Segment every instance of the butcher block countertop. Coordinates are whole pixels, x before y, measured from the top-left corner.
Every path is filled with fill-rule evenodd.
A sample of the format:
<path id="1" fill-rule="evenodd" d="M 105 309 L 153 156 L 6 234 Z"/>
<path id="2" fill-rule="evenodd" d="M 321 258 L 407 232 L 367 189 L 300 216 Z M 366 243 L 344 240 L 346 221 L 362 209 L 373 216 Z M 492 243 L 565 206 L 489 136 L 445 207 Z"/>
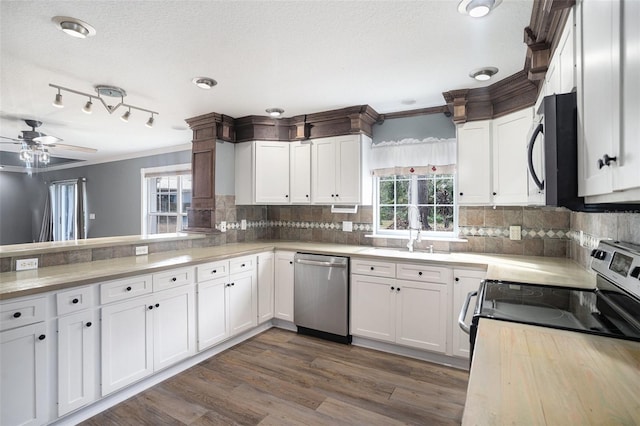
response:
<path id="1" fill-rule="evenodd" d="M 640 342 L 635 342 L 580 333 L 488 319 L 480 319 L 462 424 L 469 425 L 635 425 L 640 421 Z"/>
<path id="2" fill-rule="evenodd" d="M 34 270 L 0 273 L 0 300 L 36 294 L 44 292 L 127 277 L 140 274 L 157 272 L 184 266 L 188 266 L 276 249 L 365 258 L 390 261 L 419 262 L 447 266 L 487 269 L 487 279 L 494 279 L 585 288 L 595 288 L 595 276 L 569 259 L 559 258 L 462 253 L 436 253 L 416 252 L 410 253 L 406 250 L 335 244 L 277 241 L 258 241 L 247 243 L 239 243 L 203 248 L 195 248 L 164 252 L 140 256 L 133 256 L 41 268 Z"/>

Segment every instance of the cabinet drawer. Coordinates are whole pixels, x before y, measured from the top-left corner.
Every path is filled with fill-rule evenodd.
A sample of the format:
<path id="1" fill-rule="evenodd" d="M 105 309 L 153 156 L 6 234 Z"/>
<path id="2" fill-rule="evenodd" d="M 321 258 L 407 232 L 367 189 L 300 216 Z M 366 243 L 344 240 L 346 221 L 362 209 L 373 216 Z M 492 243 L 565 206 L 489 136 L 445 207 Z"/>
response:
<path id="1" fill-rule="evenodd" d="M 351 273 L 364 275 L 368 275 L 382 277 L 395 278 L 396 274 L 396 264 L 392 262 L 384 262 L 372 260 L 358 259 L 351 259 Z"/>
<path id="2" fill-rule="evenodd" d="M 100 285 L 100 293 L 101 303 L 104 304 L 116 301 L 132 298 L 141 295 L 147 294 L 152 292 L 152 275 L 143 275 L 126 279 L 109 282 Z"/>
<path id="3" fill-rule="evenodd" d="M 57 314 L 62 315 L 86 309 L 93 306 L 94 302 L 92 287 L 82 287 L 80 288 L 75 288 L 67 291 L 59 292 L 56 295 Z"/>
<path id="4" fill-rule="evenodd" d="M 194 272 L 193 268 L 182 268 L 154 274 L 153 275 L 153 290 L 157 291 L 193 283 L 194 281 Z"/>
<path id="5" fill-rule="evenodd" d="M 247 257 L 242 257 L 230 260 L 229 265 L 230 263 L 229 272 L 231 274 L 233 274 L 242 272 L 251 271 L 255 269 L 255 264 L 256 260 L 255 256 L 245 256 Z"/>
<path id="6" fill-rule="evenodd" d="M 439 283 L 449 283 L 452 279 L 452 270 L 445 267 L 438 267 L 429 265 L 415 264 L 403 264 L 405 263 L 397 265 L 396 275 L 398 279 L 403 279 L 426 282 Z"/>
<path id="7" fill-rule="evenodd" d="M 197 281 L 202 282 L 209 281 L 218 278 L 228 276 L 229 272 L 229 261 L 223 261 L 221 262 L 214 262 L 201 265 L 197 266 Z"/>
<path id="8" fill-rule="evenodd" d="M 0 306 L 0 330 L 6 330 L 42 321 L 45 319 L 46 301 L 46 297 L 40 297 L 38 298 L 23 300 L 15 302 L 3 303 Z"/>

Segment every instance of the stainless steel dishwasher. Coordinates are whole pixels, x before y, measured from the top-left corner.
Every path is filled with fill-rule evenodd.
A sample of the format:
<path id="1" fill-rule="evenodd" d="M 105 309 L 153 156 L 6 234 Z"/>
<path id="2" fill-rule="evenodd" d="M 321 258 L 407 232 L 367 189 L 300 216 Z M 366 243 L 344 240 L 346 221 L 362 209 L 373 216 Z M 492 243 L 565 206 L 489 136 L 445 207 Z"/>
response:
<path id="1" fill-rule="evenodd" d="M 295 254 L 294 272 L 294 321 L 299 333 L 312 335 L 326 339 L 344 343 L 351 343 L 351 337 L 349 330 L 349 276 L 348 272 L 349 258 L 314 254 L 299 253 Z"/>

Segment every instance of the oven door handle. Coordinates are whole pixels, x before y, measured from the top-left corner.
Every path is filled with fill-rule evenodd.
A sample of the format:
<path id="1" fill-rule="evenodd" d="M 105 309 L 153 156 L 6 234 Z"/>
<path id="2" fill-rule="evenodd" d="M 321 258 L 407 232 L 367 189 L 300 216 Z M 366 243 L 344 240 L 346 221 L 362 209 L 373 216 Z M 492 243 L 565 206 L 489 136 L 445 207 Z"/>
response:
<path id="1" fill-rule="evenodd" d="M 468 293 L 464 304 L 460 312 L 458 319 L 458 325 L 466 334 L 470 334 L 470 328 L 465 322 L 465 317 L 466 317 L 470 302 L 472 298 L 478 295 L 478 291 L 475 291 Z"/>

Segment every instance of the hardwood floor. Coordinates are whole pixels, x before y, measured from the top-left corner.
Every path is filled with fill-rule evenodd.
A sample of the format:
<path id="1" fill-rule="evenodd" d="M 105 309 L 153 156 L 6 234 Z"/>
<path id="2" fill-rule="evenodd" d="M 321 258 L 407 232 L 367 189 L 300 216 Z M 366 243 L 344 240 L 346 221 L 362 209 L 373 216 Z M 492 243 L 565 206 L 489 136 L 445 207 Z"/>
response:
<path id="1" fill-rule="evenodd" d="M 342 345 L 273 328 L 209 359 L 86 421 L 84 425 L 157 425 L 164 424 L 187 425 L 387 425 L 408 424 L 425 425 L 460 424 L 468 379 L 468 372 L 349 345 Z"/>

